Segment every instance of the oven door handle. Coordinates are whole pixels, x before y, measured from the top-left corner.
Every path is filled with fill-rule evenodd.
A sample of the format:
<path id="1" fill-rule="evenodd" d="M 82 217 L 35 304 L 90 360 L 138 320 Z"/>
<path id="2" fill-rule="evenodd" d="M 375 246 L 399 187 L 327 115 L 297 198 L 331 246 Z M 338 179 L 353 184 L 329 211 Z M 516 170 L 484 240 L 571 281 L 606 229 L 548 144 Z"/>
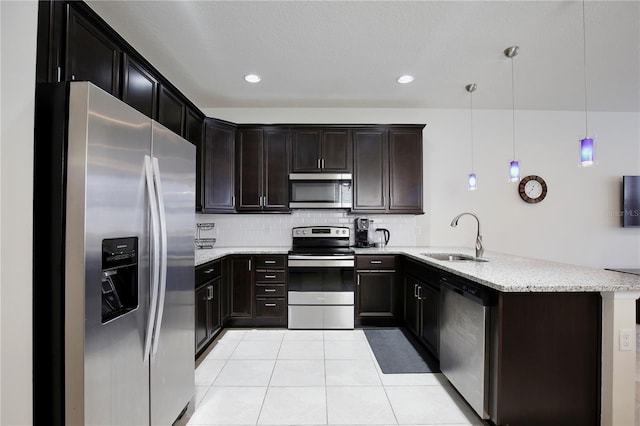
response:
<path id="1" fill-rule="evenodd" d="M 321 255 L 315 255 L 311 256 L 307 255 L 294 255 L 292 254 L 287 256 L 289 260 L 354 260 L 355 257 L 352 255 L 339 255 L 341 256 L 329 255 L 325 256 Z"/>
<path id="2" fill-rule="evenodd" d="M 331 267 L 342 268 L 346 267 L 349 268 L 353 268 L 355 265 L 355 261 L 352 259 L 337 259 L 333 258 L 329 259 L 293 259 L 289 258 L 288 263 L 288 267 L 297 268 L 295 267 L 304 268 L 326 267 L 333 268 Z"/>

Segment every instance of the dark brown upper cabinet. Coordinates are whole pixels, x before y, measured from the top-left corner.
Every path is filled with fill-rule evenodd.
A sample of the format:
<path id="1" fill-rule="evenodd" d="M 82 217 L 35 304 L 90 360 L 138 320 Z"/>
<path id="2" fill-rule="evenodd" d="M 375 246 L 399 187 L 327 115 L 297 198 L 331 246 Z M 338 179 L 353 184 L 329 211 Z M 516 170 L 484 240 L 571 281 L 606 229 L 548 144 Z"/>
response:
<path id="1" fill-rule="evenodd" d="M 349 129 L 343 128 L 319 127 L 292 128 L 292 148 L 291 173 L 298 173 L 350 173 L 352 162 L 352 147 Z"/>
<path id="2" fill-rule="evenodd" d="M 148 70 L 134 59 L 126 54 L 123 54 L 122 84 L 121 95 L 123 101 L 148 117 L 153 118 L 157 116 L 158 90 L 159 85 L 155 76 Z"/>
<path id="3" fill-rule="evenodd" d="M 168 87 L 161 85 L 159 90 L 158 107 L 158 116 L 157 121 L 178 135 L 183 135 L 183 129 L 185 117 L 185 103 L 179 96 Z"/>
<path id="4" fill-rule="evenodd" d="M 383 213 L 387 210 L 388 186 L 388 129 L 366 128 L 353 130 L 354 165 L 353 182 L 353 211 L 379 212 Z"/>
<path id="5" fill-rule="evenodd" d="M 423 214 L 423 197 L 422 186 L 423 173 L 422 162 L 422 124 L 413 126 L 386 126 L 361 128 L 352 130 L 354 159 L 353 188 L 353 213 L 390 213 Z"/>
<path id="6" fill-rule="evenodd" d="M 199 164 L 202 168 L 201 176 L 202 182 L 202 213 L 233 213 L 235 209 L 235 188 L 234 184 L 235 174 L 235 151 L 236 125 L 218 120 L 207 118 L 205 122 L 205 138 L 201 152 L 202 158 Z"/>
<path id="7" fill-rule="evenodd" d="M 288 160 L 289 130 L 281 128 L 265 126 L 253 127 L 246 127 L 240 126 L 237 131 L 236 142 L 236 210 L 246 212 L 288 212 Z"/>
<path id="8" fill-rule="evenodd" d="M 185 133 L 184 138 L 196 146 L 196 211 L 201 211 L 203 203 L 203 193 L 202 189 L 203 175 L 203 145 L 204 123 L 204 116 L 197 110 L 187 107 L 186 106 L 185 117 Z"/>
<path id="9" fill-rule="evenodd" d="M 121 50 L 119 46 L 87 18 L 78 12 L 72 4 L 67 5 L 66 50 L 65 72 L 64 81 L 90 81 L 99 87 L 115 96 L 119 96 L 120 56 Z"/>
<path id="10" fill-rule="evenodd" d="M 423 173 L 422 126 L 409 128 L 392 127 L 389 131 L 389 210 L 392 213 L 423 213 Z"/>

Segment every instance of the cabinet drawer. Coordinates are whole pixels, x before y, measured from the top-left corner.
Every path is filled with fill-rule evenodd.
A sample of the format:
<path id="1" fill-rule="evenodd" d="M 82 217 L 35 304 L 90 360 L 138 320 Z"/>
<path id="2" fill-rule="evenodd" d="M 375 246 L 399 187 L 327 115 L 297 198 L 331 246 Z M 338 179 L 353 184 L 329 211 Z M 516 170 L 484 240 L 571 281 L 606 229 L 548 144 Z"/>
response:
<path id="1" fill-rule="evenodd" d="M 208 262 L 202 265 L 196 267 L 195 272 L 195 285 L 196 287 L 209 281 L 219 276 L 221 270 L 220 261 L 216 260 L 217 261 Z"/>
<path id="2" fill-rule="evenodd" d="M 255 283 L 285 283 L 285 271 L 255 271 Z"/>
<path id="3" fill-rule="evenodd" d="M 255 287 L 256 297 L 285 297 L 285 286 L 282 284 L 271 285 L 265 284 L 257 284 Z"/>
<path id="4" fill-rule="evenodd" d="M 263 269 L 284 268 L 286 263 L 286 255 L 254 255 L 255 267 L 256 270 Z"/>
<path id="5" fill-rule="evenodd" d="M 284 298 L 264 298 L 258 297 L 256 300 L 256 317 L 284 317 L 285 313 L 286 306 Z"/>
<path id="6" fill-rule="evenodd" d="M 396 268 L 396 256 L 380 255 L 357 255 L 356 258 L 356 268 L 359 270 L 392 270 Z"/>

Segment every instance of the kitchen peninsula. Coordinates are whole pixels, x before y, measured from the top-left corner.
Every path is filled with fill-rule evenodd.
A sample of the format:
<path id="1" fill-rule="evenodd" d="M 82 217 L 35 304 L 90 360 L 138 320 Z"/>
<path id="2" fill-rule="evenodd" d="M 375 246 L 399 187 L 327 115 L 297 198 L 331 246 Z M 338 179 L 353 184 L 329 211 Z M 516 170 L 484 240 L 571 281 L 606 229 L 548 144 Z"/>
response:
<path id="1" fill-rule="evenodd" d="M 620 345 L 620 332 L 632 331 L 632 341 L 635 334 L 635 300 L 640 297 L 640 276 L 490 252 L 484 255 L 486 262 L 452 261 L 439 261 L 424 255 L 430 253 L 456 253 L 473 255 L 472 249 L 445 247 L 390 247 L 383 249 L 356 249 L 356 255 L 395 256 L 403 260 L 402 264 L 415 263 L 439 271 L 448 276 L 469 281 L 495 291 L 496 298 L 491 307 L 490 345 L 491 381 L 490 411 L 493 420 L 498 424 L 518 422 L 518 415 L 542 419 L 551 411 L 549 405 L 558 393 L 569 393 L 563 397 L 574 397 L 571 383 L 563 383 L 563 374 L 574 367 L 586 373 L 581 397 L 594 401 L 601 400 L 600 407 L 594 402 L 593 412 L 588 413 L 589 418 L 599 418 L 602 425 L 634 424 L 635 390 L 635 375 L 628 373 L 635 369 L 635 345 L 625 351 Z M 235 255 L 286 254 L 289 247 L 222 247 L 196 251 L 196 265 Z M 503 417 L 493 418 L 498 413 Z M 557 403 L 555 408 L 562 409 Z"/>

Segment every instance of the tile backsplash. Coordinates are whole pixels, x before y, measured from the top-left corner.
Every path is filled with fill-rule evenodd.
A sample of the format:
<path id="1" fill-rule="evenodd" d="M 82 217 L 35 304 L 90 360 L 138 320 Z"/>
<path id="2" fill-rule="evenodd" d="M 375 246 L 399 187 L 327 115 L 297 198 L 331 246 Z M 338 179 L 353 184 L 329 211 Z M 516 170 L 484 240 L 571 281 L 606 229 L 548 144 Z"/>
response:
<path id="1" fill-rule="evenodd" d="M 290 247 L 292 238 L 291 231 L 293 227 L 322 225 L 345 226 L 351 228 L 351 241 L 353 245 L 354 231 L 354 219 L 359 216 L 340 211 L 326 210 L 296 210 L 291 214 L 196 214 L 196 223 L 216 223 L 211 236 L 216 239 L 216 247 L 259 247 L 263 246 L 276 247 Z M 388 246 L 416 246 L 416 215 L 362 215 L 373 220 L 370 228 L 375 229 L 379 227 L 389 229 L 391 237 Z"/>

